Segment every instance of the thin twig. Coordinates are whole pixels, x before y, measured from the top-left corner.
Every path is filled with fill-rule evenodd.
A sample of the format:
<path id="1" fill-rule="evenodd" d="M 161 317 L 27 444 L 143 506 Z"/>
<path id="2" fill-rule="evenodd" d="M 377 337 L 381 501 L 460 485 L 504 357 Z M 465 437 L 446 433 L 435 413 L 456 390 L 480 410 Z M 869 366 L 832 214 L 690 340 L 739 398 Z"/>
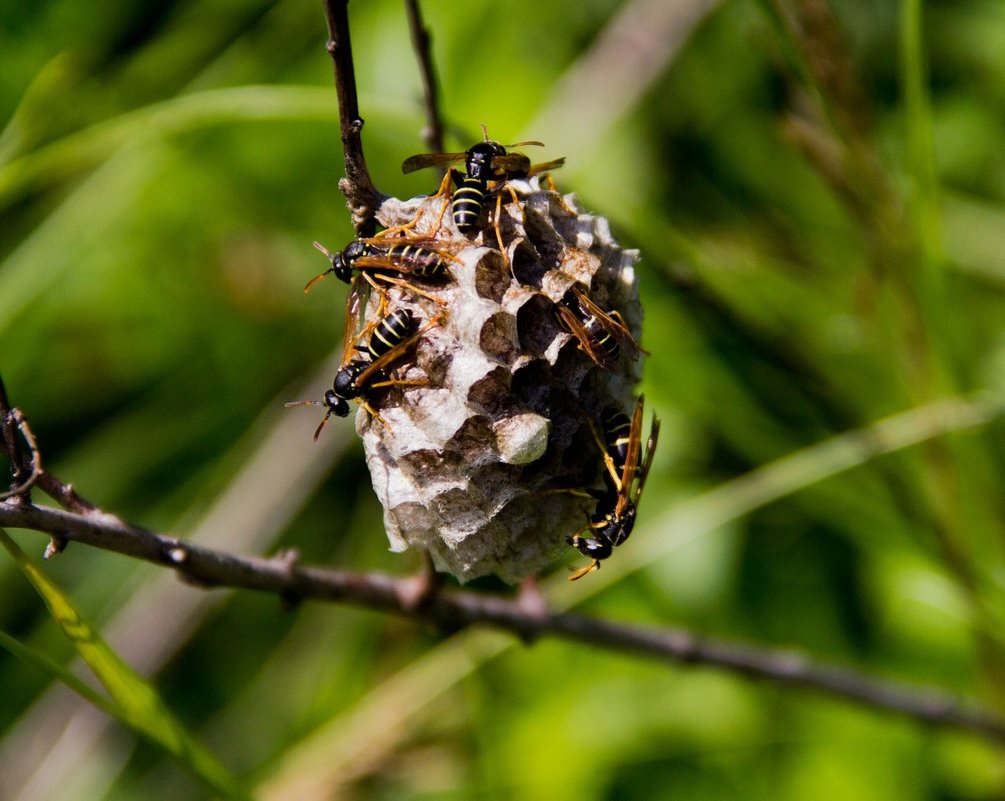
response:
<path id="1" fill-rule="evenodd" d="M 100 512 L 82 515 L 55 509 L 0 502 L 0 525 L 46 532 L 59 532 L 73 540 L 175 569 L 183 579 L 201 586 L 246 588 L 272 593 L 284 599 L 310 599 L 351 604 L 431 621 L 446 632 L 472 625 L 485 625 L 509 631 L 528 641 L 548 635 L 621 652 L 640 654 L 674 664 L 700 664 L 729 670 L 745 675 L 818 690 L 871 707 L 889 710 L 925 722 L 973 732 L 1005 743 L 1005 720 L 988 710 L 941 690 L 874 678 L 853 669 L 818 662 L 796 652 L 767 649 L 698 636 L 685 630 L 648 628 L 571 614 L 529 610 L 519 600 L 458 590 L 437 592 L 416 606 L 406 578 L 301 565 L 285 556 L 269 559 L 237 556 L 131 526 L 115 516 Z"/>
<path id="2" fill-rule="evenodd" d="M 28 490 L 21 487 L 37 486 L 67 510 L 80 513 L 96 512 L 96 507 L 77 494 L 73 486 L 58 480 L 43 468 L 39 451 L 32 432 L 21 412 L 11 406 L 2 377 L 0 377 L 0 446 L 12 464 L 12 492 L 0 495 L 0 500 L 15 495 L 21 496 Z M 19 442 L 14 432 L 16 427 L 20 431 L 31 450 L 30 471 L 26 466 Z M 27 502 L 31 497 L 24 497 Z"/>
<path id="3" fill-rule="evenodd" d="M 438 83 L 432 59 L 431 38 L 429 30 L 424 24 L 418 0 L 405 0 L 405 6 L 410 28 L 411 39 L 418 61 L 424 96 L 424 104 L 426 115 L 426 126 L 422 132 L 423 141 L 430 152 L 442 152 L 444 148 L 444 132 L 439 106 L 439 94 Z"/>
<path id="4" fill-rule="evenodd" d="M 34 436 L 26 419 L 21 411 L 16 408 L 12 409 L 0 408 L 0 412 L 5 418 L 3 423 L 5 444 L 5 451 L 11 454 L 12 472 L 15 482 L 20 477 L 21 481 L 8 491 L 0 493 L 0 501 L 16 496 L 23 496 L 24 502 L 30 502 L 30 498 L 27 494 L 42 473 L 41 457 Z M 23 476 L 25 470 L 19 462 L 16 442 L 9 441 L 8 436 L 11 424 L 20 432 L 31 453 L 30 464 L 31 468 L 27 477 Z M 3 398 L 0 402 L 6 408 L 7 398 Z"/>
<path id="5" fill-rule="evenodd" d="M 16 431 L 19 427 L 15 412 L 9 401 L 5 385 L 0 376 L 0 442 L 10 461 L 11 477 L 11 491 L 0 496 L 1 500 L 15 495 L 24 496 L 24 502 L 30 502 L 30 496 L 26 495 L 31 485 L 27 477 L 21 448 Z M 32 452 L 37 454 L 37 449 Z"/>
<path id="6" fill-rule="evenodd" d="M 348 0 L 322 0 L 329 36 L 326 47 L 333 60 L 340 117 L 340 130 L 344 156 L 346 177 L 338 183 L 353 216 L 353 224 L 359 236 L 372 236 L 376 230 L 375 213 L 385 197 L 374 186 L 367 167 L 363 150 L 361 132 L 365 121 L 360 117 L 348 17 Z"/>

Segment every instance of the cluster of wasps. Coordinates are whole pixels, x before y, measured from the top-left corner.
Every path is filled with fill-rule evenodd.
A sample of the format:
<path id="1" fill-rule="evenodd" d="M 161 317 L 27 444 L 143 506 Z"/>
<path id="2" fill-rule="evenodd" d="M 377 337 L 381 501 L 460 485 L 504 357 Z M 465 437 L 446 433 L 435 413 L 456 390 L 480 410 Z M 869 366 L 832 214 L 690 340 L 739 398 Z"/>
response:
<path id="1" fill-rule="evenodd" d="M 387 287 L 397 286 L 445 305 L 433 290 L 451 279 L 452 264 L 460 263 L 435 236 L 448 206 L 453 225 L 464 237 L 478 233 L 488 198 L 496 197 L 495 236 L 502 249 L 499 221 L 501 194 L 508 181 L 543 174 L 562 166 L 564 159 L 535 164 L 516 147 L 543 146 L 542 142 L 526 141 L 506 146 L 486 137 L 464 152 L 417 154 L 402 163 L 403 173 L 433 167 L 448 168 L 437 195 L 448 198 L 433 232 L 422 237 L 411 236 L 412 225 L 386 230 L 374 237 L 357 239 L 335 253 L 315 241 L 314 245 L 331 265 L 307 284 L 305 292 L 329 274 L 348 284 L 342 365 L 322 400 L 298 401 L 287 406 L 322 406 L 326 412 L 314 435 L 316 440 L 331 416 L 347 417 L 355 400 L 378 420 L 377 390 L 394 385 L 427 386 L 426 381 L 395 378 L 392 371 L 404 363 L 425 332 L 443 321 L 446 309 L 424 324 L 410 309 L 400 308 L 388 314 Z M 576 571 L 569 578 L 576 580 L 596 569 L 632 532 L 642 491 L 651 465 L 659 433 L 660 419 L 653 415 L 649 436 L 643 448 L 643 397 L 638 398 L 631 418 L 618 409 L 609 409 L 602 415 L 600 431 L 591 420 L 589 426 L 602 456 L 604 489 L 588 491 L 597 504 L 586 528 L 568 537 L 567 542 L 593 561 Z M 605 310 L 591 299 L 587 286 L 575 283 L 555 306 L 556 322 L 577 340 L 580 350 L 603 369 L 614 370 L 622 355 L 634 361 L 642 352 L 618 310 Z M 364 323 L 365 297 L 370 290 L 380 293 L 377 315 Z M 450 165 L 463 161 L 464 172 Z"/>

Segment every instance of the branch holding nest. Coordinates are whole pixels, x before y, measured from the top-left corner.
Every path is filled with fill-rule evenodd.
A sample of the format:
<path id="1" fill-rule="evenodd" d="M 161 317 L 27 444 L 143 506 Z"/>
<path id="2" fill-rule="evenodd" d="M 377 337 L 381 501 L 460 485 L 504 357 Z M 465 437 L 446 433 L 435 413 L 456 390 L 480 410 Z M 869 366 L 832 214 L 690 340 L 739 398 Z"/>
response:
<path id="1" fill-rule="evenodd" d="M 323 4 L 329 35 L 326 47 L 334 63 L 336 89 L 339 107 L 341 140 L 344 154 L 346 175 L 338 184 L 346 199 L 358 237 L 373 236 L 376 230 L 376 211 L 386 197 L 375 188 L 369 173 L 364 156 L 361 133 L 365 121 L 360 117 L 348 17 L 348 0 L 324 0 Z"/>

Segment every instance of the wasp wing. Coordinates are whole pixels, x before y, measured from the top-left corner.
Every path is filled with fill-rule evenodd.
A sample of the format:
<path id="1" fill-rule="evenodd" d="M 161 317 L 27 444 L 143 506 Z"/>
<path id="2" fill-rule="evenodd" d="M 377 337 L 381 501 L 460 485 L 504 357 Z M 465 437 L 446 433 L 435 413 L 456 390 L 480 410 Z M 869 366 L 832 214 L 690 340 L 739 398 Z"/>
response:
<path id="1" fill-rule="evenodd" d="M 513 152 L 497 156 L 492 159 L 492 175 L 497 180 L 503 180 L 509 178 L 517 178 L 526 176 L 531 167 L 531 161 L 524 153 Z"/>
<path id="2" fill-rule="evenodd" d="M 565 157 L 560 157 L 560 158 L 546 162 L 538 163 L 531 165 L 527 172 L 528 177 L 534 175 L 549 172 L 563 166 L 565 162 Z"/>
<path id="3" fill-rule="evenodd" d="M 638 474 L 638 480 L 633 499 L 636 508 L 641 497 L 642 491 L 652 463 L 658 439 L 660 428 L 660 418 L 653 413 L 650 432 L 646 448 L 646 453 L 644 462 L 641 467 Z"/>
<path id="4" fill-rule="evenodd" d="M 357 333 L 361 318 L 361 312 L 364 302 L 364 293 L 363 288 L 364 282 L 359 275 L 354 275 L 347 292 L 343 331 L 343 340 L 342 363 L 346 364 L 354 354 L 357 341 Z"/>
<path id="5" fill-rule="evenodd" d="M 621 478 L 621 486 L 615 509 L 616 516 L 623 516 L 629 504 L 632 500 L 632 485 L 638 472 L 641 450 L 641 431 L 643 419 L 644 396 L 640 396 L 636 404 L 631 423 L 625 461 Z"/>
<path id="6" fill-rule="evenodd" d="M 404 161 L 402 165 L 402 172 L 406 174 L 421 169 L 437 166 L 441 166 L 466 159 L 466 152 L 454 152 L 452 153 L 429 153 L 413 155 Z"/>
<path id="7" fill-rule="evenodd" d="M 619 311 L 607 311 L 602 308 L 591 299 L 585 291 L 576 286 L 573 290 L 576 298 L 584 310 L 596 319 L 606 332 L 617 340 L 620 347 L 628 353 L 632 359 L 637 358 L 640 352 L 640 348 L 624 321 Z"/>
<path id="8" fill-rule="evenodd" d="M 608 370 L 612 367 L 612 362 L 608 354 L 594 347 L 593 338 L 573 310 L 560 303 L 556 307 L 561 322 L 566 329 L 578 342 L 580 347 L 595 363 Z"/>

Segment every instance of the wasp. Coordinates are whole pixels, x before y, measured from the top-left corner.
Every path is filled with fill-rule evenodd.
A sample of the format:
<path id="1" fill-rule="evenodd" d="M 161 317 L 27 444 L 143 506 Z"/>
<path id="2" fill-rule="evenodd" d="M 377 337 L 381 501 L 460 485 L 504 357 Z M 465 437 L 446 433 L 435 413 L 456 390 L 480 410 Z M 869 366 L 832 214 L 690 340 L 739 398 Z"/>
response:
<path id="1" fill-rule="evenodd" d="M 637 358 L 641 350 L 618 311 L 606 311 L 591 300 L 580 283 L 570 288 L 555 307 L 561 325 L 578 340 L 579 346 L 595 363 L 606 369 L 612 369 L 621 353 L 626 352 L 632 360 Z"/>
<path id="2" fill-rule="evenodd" d="M 405 174 L 421 169 L 464 161 L 465 173 L 450 167 L 439 193 L 444 193 L 452 180 L 456 188 L 451 203 L 451 212 L 454 223 L 459 231 L 466 234 L 476 230 L 490 182 L 521 178 L 558 168 L 564 164 L 564 158 L 534 165 L 525 154 L 518 152 L 509 152 L 508 148 L 531 146 L 544 146 L 540 141 L 525 141 L 506 146 L 488 139 L 486 134 L 485 139 L 463 152 L 417 154 L 406 159 L 401 169 Z"/>
<path id="3" fill-rule="evenodd" d="M 379 320 L 374 327 L 366 345 L 357 344 L 351 349 L 361 352 L 356 358 L 347 359 L 334 378 L 332 388 L 325 392 L 323 401 L 311 400 L 286 403 L 287 407 L 315 405 L 324 407 L 327 412 L 313 435 L 316 440 L 332 415 L 339 417 L 347 417 L 351 409 L 349 400 L 361 399 L 364 406 L 375 417 L 381 417 L 368 402 L 367 395 L 370 390 L 385 386 L 398 385 L 425 385 L 425 381 L 392 380 L 386 377 L 385 370 L 393 363 L 402 357 L 417 341 L 429 327 L 419 329 L 419 322 L 410 309 L 400 309 Z"/>
<path id="4" fill-rule="evenodd" d="M 596 509 L 590 519 L 588 528 L 569 537 L 567 541 L 584 555 L 593 559 L 591 564 L 574 572 L 569 580 L 577 580 L 600 567 L 600 561 L 609 557 L 614 548 L 625 542 L 633 530 L 637 514 L 637 508 L 652 462 L 660 430 L 660 419 L 653 414 L 648 440 L 643 451 L 642 436 L 644 397 L 639 397 L 631 420 L 620 411 L 609 411 L 604 418 L 604 442 L 593 432 L 603 452 L 606 469 L 604 491 L 596 493 L 598 500 Z"/>
<path id="5" fill-rule="evenodd" d="M 351 283 L 356 275 L 374 275 L 384 282 L 403 284 L 413 289 L 409 283 L 393 278 L 388 273 L 405 274 L 426 280 L 439 280 L 448 277 L 447 260 L 455 260 L 453 256 L 418 244 L 411 240 L 388 245 L 392 238 L 376 238 L 355 240 L 347 245 L 343 250 L 333 253 L 317 242 L 312 245 L 329 260 L 331 266 L 308 282 L 304 289 L 305 293 L 330 273 L 345 283 Z"/>

